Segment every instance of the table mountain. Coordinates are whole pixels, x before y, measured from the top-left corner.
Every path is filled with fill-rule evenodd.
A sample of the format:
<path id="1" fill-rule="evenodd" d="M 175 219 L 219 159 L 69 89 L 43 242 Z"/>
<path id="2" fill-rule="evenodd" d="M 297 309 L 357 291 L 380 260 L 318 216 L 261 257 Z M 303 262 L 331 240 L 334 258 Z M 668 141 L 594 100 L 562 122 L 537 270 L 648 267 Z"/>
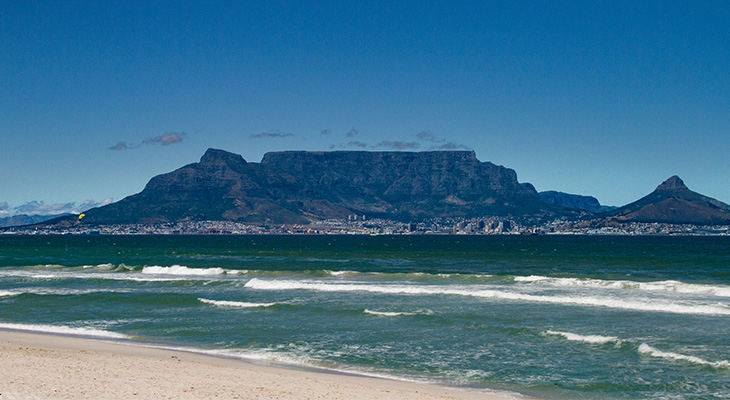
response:
<path id="1" fill-rule="evenodd" d="M 200 220 L 221 220 L 268 223 L 301 223 L 330 218 L 346 218 L 351 215 L 413 221 L 436 217 L 521 216 L 550 216 L 567 214 L 569 210 L 542 201 L 532 185 L 519 183 L 514 170 L 476 159 L 474 151 L 388 152 L 346 151 L 324 152 L 293 151 L 266 153 L 260 163 L 248 163 L 240 155 L 209 148 L 198 163 L 189 164 L 175 171 L 152 178 L 143 191 L 112 204 L 87 211 L 82 223 L 149 223 Z"/>

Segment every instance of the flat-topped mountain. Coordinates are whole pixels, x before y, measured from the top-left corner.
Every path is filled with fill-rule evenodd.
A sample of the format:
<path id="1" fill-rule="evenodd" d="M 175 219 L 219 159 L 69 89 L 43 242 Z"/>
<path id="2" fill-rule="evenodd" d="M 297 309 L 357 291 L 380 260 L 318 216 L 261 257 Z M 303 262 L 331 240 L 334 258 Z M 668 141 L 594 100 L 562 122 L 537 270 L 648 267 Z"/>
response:
<path id="1" fill-rule="evenodd" d="M 621 222 L 652 222 L 682 224 L 713 225 L 730 224 L 730 205 L 692 191 L 688 188 L 678 176 L 672 176 L 657 187 L 652 193 L 634 202 L 619 208 L 609 213 L 610 219 Z"/>
<path id="2" fill-rule="evenodd" d="M 390 152 L 344 151 L 326 152 L 291 151 L 267 153 L 260 163 L 248 163 L 240 155 L 210 148 L 197 163 L 189 164 L 175 171 L 152 178 L 143 191 L 112 204 L 87 211 L 81 223 L 148 223 L 205 220 L 224 220 L 246 222 L 301 223 L 330 218 L 346 218 L 351 215 L 413 221 L 435 217 L 521 216 L 527 215 L 544 216 L 563 215 L 571 211 L 542 201 L 532 185 L 519 183 L 514 170 L 476 159 L 474 151 Z"/>

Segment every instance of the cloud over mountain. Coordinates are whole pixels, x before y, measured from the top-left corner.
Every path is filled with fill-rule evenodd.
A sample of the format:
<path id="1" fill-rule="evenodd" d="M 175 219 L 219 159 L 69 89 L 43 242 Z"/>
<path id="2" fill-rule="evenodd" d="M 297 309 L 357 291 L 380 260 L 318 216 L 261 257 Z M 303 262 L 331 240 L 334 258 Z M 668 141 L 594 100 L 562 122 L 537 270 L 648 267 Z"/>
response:
<path id="1" fill-rule="evenodd" d="M 280 130 L 274 130 L 276 131 L 272 131 L 255 134 L 252 134 L 248 137 L 256 139 L 267 138 L 276 138 L 293 137 L 294 135 L 293 133 L 278 131 Z"/>
<path id="2" fill-rule="evenodd" d="M 428 131 L 422 131 L 416 135 L 417 138 L 422 141 L 436 141 L 436 137 L 435 136 L 432 132 Z"/>
<path id="3" fill-rule="evenodd" d="M 431 148 L 431 149 L 446 150 L 471 150 L 471 148 L 465 145 L 452 142 L 448 142 L 437 146 Z"/>
<path id="4" fill-rule="evenodd" d="M 352 149 L 393 150 L 398 151 L 411 150 L 472 150 L 470 147 L 463 144 L 453 142 L 440 138 L 432 132 L 427 130 L 419 132 L 415 136 L 416 140 L 389 140 L 381 141 L 375 144 L 371 144 L 361 141 L 352 140 L 346 143 L 331 144 L 328 149 Z M 344 136 L 349 138 L 359 134 L 354 128 Z"/>
<path id="5" fill-rule="evenodd" d="M 383 148 L 387 149 L 400 150 L 414 150 L 420 147 L 419 143 L 414 142 L 392 141 L 383 141 L 372 147 L 381 149 Z"/>

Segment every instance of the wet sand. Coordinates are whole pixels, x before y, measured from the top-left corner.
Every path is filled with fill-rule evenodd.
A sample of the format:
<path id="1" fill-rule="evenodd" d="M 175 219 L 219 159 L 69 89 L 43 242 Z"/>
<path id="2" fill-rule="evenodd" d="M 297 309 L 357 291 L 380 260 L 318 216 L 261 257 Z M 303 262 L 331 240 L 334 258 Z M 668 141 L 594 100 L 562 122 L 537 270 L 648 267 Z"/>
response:
<path id="1" fill-rule="evenodd" d="M 434 385 L 254 364 L 241 360 L 215 357 L 187 352 L 144 347 L 140 345 L 112 343 L 93 339 L 0 330 L 0 399 L 275 399 L 344 399 L 348 400 L 403 399 L 505 400 L 511 396 L 448 388 Z"/>

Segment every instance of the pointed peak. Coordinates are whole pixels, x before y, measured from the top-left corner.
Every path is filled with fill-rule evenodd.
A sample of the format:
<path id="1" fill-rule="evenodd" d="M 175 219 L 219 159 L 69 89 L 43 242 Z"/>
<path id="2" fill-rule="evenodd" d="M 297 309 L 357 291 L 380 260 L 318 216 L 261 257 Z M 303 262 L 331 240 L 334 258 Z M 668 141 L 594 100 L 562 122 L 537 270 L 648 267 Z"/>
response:
<path id="1" fill-rule="evenodd" d="M 674 175 L 666 180 L 655 189 L 658 190 L 668 190 L 687 189 L 687 187 L 684 183 L 683 180 L 676 175 Z"/>

